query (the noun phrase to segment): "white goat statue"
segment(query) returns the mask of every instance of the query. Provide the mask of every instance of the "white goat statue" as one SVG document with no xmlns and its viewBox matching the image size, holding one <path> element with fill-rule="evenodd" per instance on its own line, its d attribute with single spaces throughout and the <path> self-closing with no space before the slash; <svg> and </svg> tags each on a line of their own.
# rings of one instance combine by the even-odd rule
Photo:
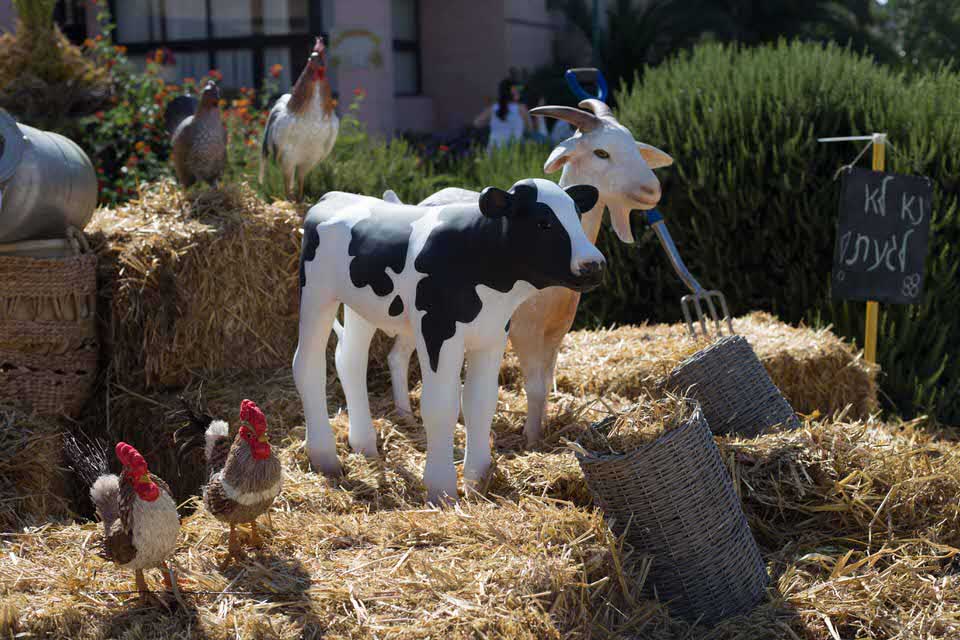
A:
<svg viewBox="0 0 960 640">
<path fill-rule="evenodd" d="M 605 208 L 609 209 L 613 228 L 620 240 L 626 243 L 634 243 L 630 222 L 631 210 L 651 210 L 659 202 L 661 194 L 660 184 L 652 170 L 672 164 L 672 157 L 653 146 L 634 140 L 631 132 L 618 122 L 607 105 L 598 99 L 587 99 L 579 103 L 580 109 L 562 106 L 543 106 L 530 110 L 532 115 L 556 118 L 568 122 L 576 128 L 575 134 L 555 147 L 545 162 L 544 171 L 549 174 L 563 169 L 559 183 L 563 187 L 579 184 L 593 185 L 599 192 L 599 199 L 594 207 L 580 218 L 587 240 L 596 244 Z M 581 293 L 560 287 L 549 287 L 538 292 L 515 311 L 510 324 L 509 339 L 518 357 L 523 376 L 528 408 L 524 431 L 529 446 L 540 440 L 549 391 L 553 386 L 557 356 L 563 338 L 572 326 Z M 395 403 L 400 414 L 411 414 L 408 380 L 409 363 L 416 346 L 412 340 L 401 336 L 396 341 L 388 357 Z M 449 187 L 421 201 L 420 206 L 479 200 L 479 192 Z M 383 195 L 387 201 L 400 202 L 395 193 L 388 191 Z"/>
</svg>

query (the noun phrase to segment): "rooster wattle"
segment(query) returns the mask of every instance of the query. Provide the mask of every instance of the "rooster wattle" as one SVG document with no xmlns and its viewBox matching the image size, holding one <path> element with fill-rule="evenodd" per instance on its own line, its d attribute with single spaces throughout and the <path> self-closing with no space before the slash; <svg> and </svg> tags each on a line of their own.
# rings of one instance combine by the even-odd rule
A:
<svg viewBox="0 0 960 640">
<path fill-rule="evenodd" d="M 240 555 L 241 549 L 236 530 L 236 524 L 250 523 L 252 544 L 259 547 L 261 543 L 256 524 L 257 517 L 267 512 L 280 492 L 282 481 L 282 469 L 279 461 L 273 453 L 266 434 L 267 426 L 265 416 L 256 404 L 249 400 L 242 400 L 239 418 L 242 423 L 235 436 L 231 440 L 229 426 L 224 420 L 217 420 L 201 409 L 195 410 L 181 398 L 184 410 L 180 415 L 188 420 L 188 424 L 177 430 L 174 435 L 175 442 L 180 445 L 179 458 L 203 444 L 209 482 L 203 488 L 203 498 L 206 508 L 215 518 L 230 525 L 229 552 L 223 564 Z"/>
<path fill-rule="evenodd" d="M 164 481 L 149 472 L 144 458 L 135 448 L 120 441 L 114 451 L 124 467 L 121 476 L 110 474 L 98 477 L 90 489 L 90 495 L 104 527 L 104 554 L 120 568 L 135 571 L 136 586 L 142 600 L 147 601 L 150 596 L 143 570 L 156 567 L 163 569 L 164 583 L 168 589 L 176 589 L 165 562 L 174 552 L 178 541 L 180 521 L 171 491 Z"/>
<path fill-rule="evenodd" d="M 306 66 L 296 82 L 291 92 L 280 97 L 270 111 L 263 135 L 261 148 L 260 183 L 264 181 L 266 165 L 269 160 L 277 161 L 282 171 L 288 198 L 303 198 L 304 181 L 308 173 L 329 155 L 337 138 L 339 127 L 339 120 L 335 112 L 331 88 L 326 76 L 326 54 L 323 40 L 318 37 Z"/>
</svg>

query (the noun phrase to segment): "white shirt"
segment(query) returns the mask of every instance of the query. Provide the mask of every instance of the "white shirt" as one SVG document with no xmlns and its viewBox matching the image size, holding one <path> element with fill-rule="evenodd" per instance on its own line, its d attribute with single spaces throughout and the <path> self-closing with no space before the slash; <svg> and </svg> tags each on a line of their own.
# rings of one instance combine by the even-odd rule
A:
<svg viewBox="0 0 960 640">
<path fill-rule="evenodd" d="M 494 106 L 490 118 L 490 134 L 488 144 L 488 149 L 502 146 L 514 140 L 522 139 L 524 128 L 523 118 L 520 111 L 519 103 L 512 102 L 507 105 L 507 114 L 504 120 L 501 120 L 497 114 L 499 105 Z"/>
</svg>

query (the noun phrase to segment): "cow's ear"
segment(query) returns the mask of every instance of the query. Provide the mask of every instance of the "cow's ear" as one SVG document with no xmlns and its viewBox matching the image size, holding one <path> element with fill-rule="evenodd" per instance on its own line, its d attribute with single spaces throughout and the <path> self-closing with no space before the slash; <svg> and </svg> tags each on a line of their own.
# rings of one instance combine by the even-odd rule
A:
<svg viewBox="0 0 960 640">
<path fill-rule="evenodd" d="M 599 192 L 593 185 L 575 185 L 565 189 L 565 193 L 573 199 L 576 207 L 577 213 L 581 215 L 587 213 L 595 207 L 599 198 Z"/>
<path fill-rule="evenodd" d="M 480 211 L 484 216 L 492 218 L 498 218 L 503 217 L 509 214 L 513 208 L 513 195 L 501 189 L 494 187 L 487 187 L 481 192 L 479 200 Z"/>
<path fill-rule="evenodd" d="M 558 170 L 573 157 L 577 143 L 576 139 L 569 139 L 562 142 L 552 150 L 544 165 L 544 172 L 548 174 L 552 173 Z"/>
<path fill-rule="evenodd" d="M 651 145 L 640 142 L 635 142 L 640 153 L 650 168 L 655 169 L 672 165 L 674 161 L 670 155 L 659 149 Z"/>
</svg>

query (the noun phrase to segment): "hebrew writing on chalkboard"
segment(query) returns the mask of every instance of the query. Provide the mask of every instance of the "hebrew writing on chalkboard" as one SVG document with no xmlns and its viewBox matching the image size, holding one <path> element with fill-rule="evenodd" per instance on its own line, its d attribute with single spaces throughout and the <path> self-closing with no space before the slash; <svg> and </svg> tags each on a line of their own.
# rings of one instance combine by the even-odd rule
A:
<svg viewBox="0 0 960 640">
<path fill-rule="evenodd" d="M 932 184 L 929 178 L 894 174 L 854 168 L 844 174 L 832 274 L 832 295 L 837 300 L 873 300 L 886 303 L 909 304 L 918 302 L 922 295 L 932 202 Z"/>
</svg>

